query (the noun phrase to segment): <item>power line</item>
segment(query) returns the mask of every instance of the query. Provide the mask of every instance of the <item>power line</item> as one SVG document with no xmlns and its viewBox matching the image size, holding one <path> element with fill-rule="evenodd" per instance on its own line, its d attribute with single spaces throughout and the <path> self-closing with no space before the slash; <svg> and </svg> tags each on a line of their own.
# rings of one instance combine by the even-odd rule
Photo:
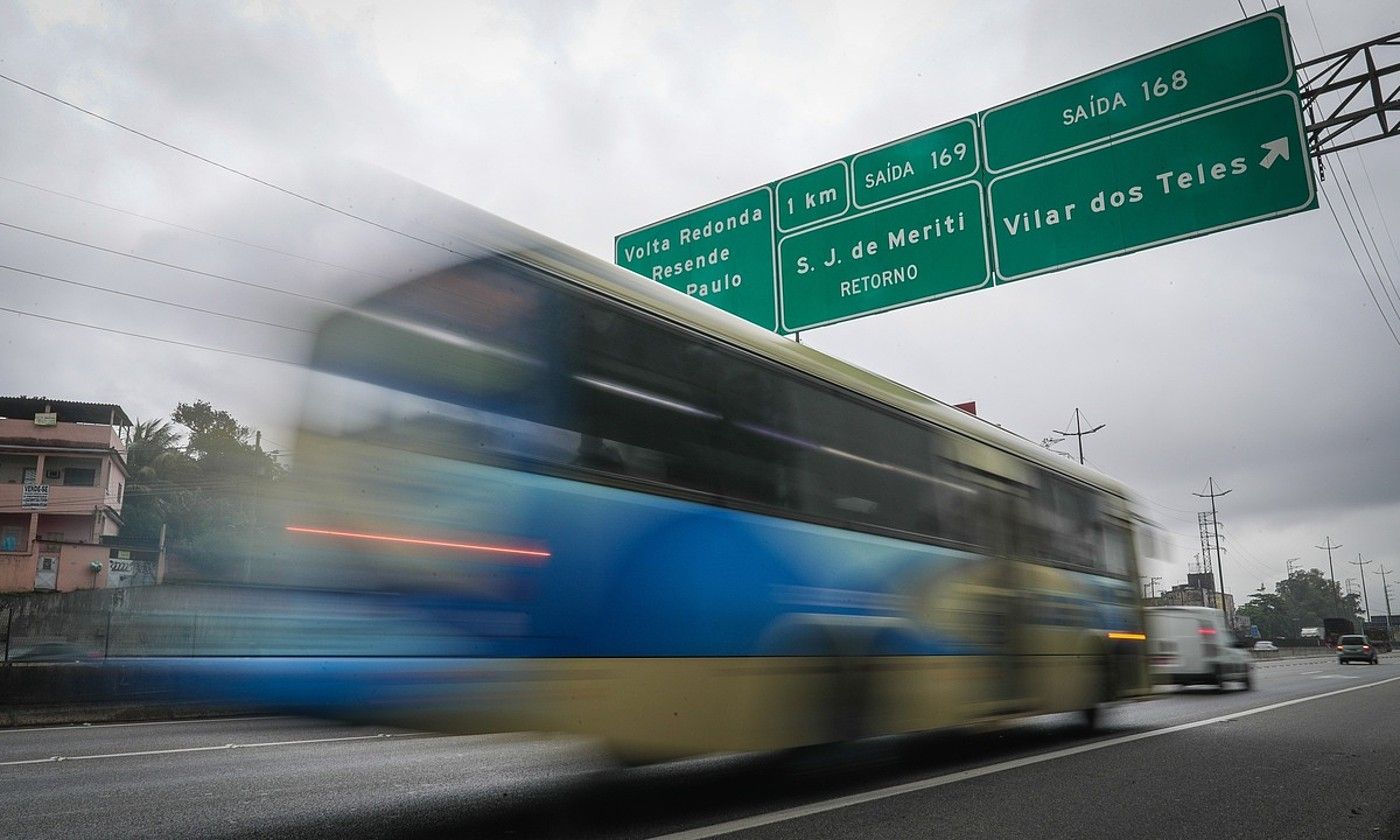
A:
<svg viewBox="0 0 1400 840">
<path fill-rule="evenodd" d="M 177 223 L 78 196 L 6 176 L 0 174 L 0 180 L 110 211 L 184 231 L 209 237 L 234 244 L 256 249 L 326 267 L 379 279 L 393 279 L 375 273 L 309 257 L 303 255 Z"/>
<path fill-rule="evenodd" d="M 345 305 L 337 301 L 311 294 L 298 292 L 231 277 L 114 249 L 67 237 L 18 225 L 10 222 L 0 221 L 0 226 L 74 245 L 159 266 L 278 294 L 329 305 L 345 309 Z"/>
<path fill-rule="evenodd" d="M 1271 568 L 1269 564 L 1250 552 L 1237 537 L 1233 537 L 1226 533 L 1222 533 L 1221 538 L 1224 542 L 1239 551 L 1240 558 L 1248 565 L 1251 572 L 1262 575 L 1266 578 L 1276 577 L 1276 568 Z"/>
<path fill-rule="evenodd" d="M 1369 278 L 1365 273 L 1353 248 L 1343 229 L 1338 215 L 1333 204 L 1324 186 L 1321 193 L 1339 231 L 1358 271 L 1376 307 L 1378 313 L 1382 318 L 1394 341 L 1400 348 L 1400 337 L 1374 292 Z"/>
<path fill-rule="evenodd" d="M 1394 284 L 1393 278 L 1390 278 L 1389 268 L 1379 251 L 1373 257 L 1371 248 L 1367 248 L 1366 239 L 1369 234 L 1372 247 L 1376 247 L 1374 237 L 1370 232 L 1370 226 L 1365 217 L 1340 154 L 1336 159 L 1338 167 L 1342 174 L 1346 189 L 1338 185 L 1337 190 L 1341 197 L 1353 226 L 1357 230 L 1358 240 L 1367 256 L 1376 279 L 1397 318 L 1400 319 L 1400 310 L 1391 291 L 1386 282 L 1387 278 Z M 1352 200 L 1347 200 L 1347 190 L 1351 190 Z M 1356 212 L 1353 216 L 1352 202 L 1356 202 Z M 1377 268 L 1377 257 L 1380 257 L 1381 267 Z M 1357 216 L 1361 217 L 1361 222 L 1357 222 Z M 1367 233 L 1362 233 L 1363 227 Z M 1382 268 L 1385 276 L 1382 276 Z"/>
<path fill-rule="evenodd" d="M 4 74 L 0 74 L 0 79 L 6 81 L 119 129 L 186 156 L 291 197 L 376 228 L 464 258 L 469 256 L 446 246 L 408 233 L 339 208 L 184 148 L 122 123 L 36 87 Z"/>
<path fill-rule="evenodd" d="M 1397 345 L 1400 345 L 1400 337 L 1397 333 L 1396 328 L 1392 325 L 1389 317 L 1380 303 L 1371 285 L 1370 280 L 1366 275 L 1354 250 L 1351 245 L 1350 241 L 1342 227 L 1339 217 L 1331 200 L 1326 191 L 1325 181 L 1321 185 L 1321 192 L 1330 212 L 1339 231 L 1342 235 L 1345 243 L 1362 278 L 1372 299 Z M 1320 52 L 1326 52 L 1315 17 L 1312 11 L 1310 3 L 1305 3 Z M 1392 309 L 1397 311 L 1397 316 L 1400 316 L 1400 311 L 1396 309 L 1395 301 L 1391 299 L 1390 292 L 1386 287 L 1378 271 L 1376 271 L 1378 284 L 1380 283 L 1387 299 L 1391 304 Z M 1337 159 L 1338 168 L 1342 171 L 1344 180 L 1350 187 L 1350 180 L 1345 168 L 1344 160 L 1338 154 Z M 1361 243 L 1364 251 L 1366 249 L 1365 238 L 1356 222 L 1355 217 L 1352 215 L 1352 223 L 1357 232 L 1358 239 Z M 1338 187 L 1344 203 L 1347 207 L 1349 215 L 1351 214 L 1350 205 L 1346 203 L 1346 194 Z M 1296 54 L 1298 48 L 1290 30 L 1289 35 L 1290 41 Z M 1371 259 L 1370 251 L 1366 251 L 1374 271 L 1376 268 L 1375 261 Z M 1358 198 L 1357 203 L 1359 212 L 1361 209 Z M 1372 183 L 1372 191 L 1374 196 L 1374 187 Z M 1365 219 L 1364 212 L 1361 219 Z M 1354 187 L 1352 196 L 1355 196 Z M 1390 273 L 1387 266 L 1387 275 Z M 1392 277 L 1392 285 L 1395 283 Z M 1372 240 L 1374 245 L 1374 236 Z"/>
<path fill-rule="evenodd" d="M 1 269 L 45 279 L 82 288 L 93 290 L 203 314 L 290 331 L 311 334 L 311 330 L 259 319 L 232 314 L 125 291 L 118 290 L 3 264 L 0 264 Z"/>
<path fill-rule="evenodd" d="M 1366 177 L 1371 194 L 1373 202 L 1382 220 L 1382 228 L 1386 233 L 1394 256 L 1400 261 L 1400 249 L 1397 245 L 1383 207 L 1379 200 L 1365 160 L 1365 156 L 1358 152 L 1356 156 Z"/>
<path fill-rule="evenodd" d="M 55 317 L 8 307 L 0 306 L 0 311 L 82 328 L 112 333 L 119 335 L 194 349 L 198 349 L 246 358 L 296 366 L 296 362 L 290 360 L 248 352 L 177 340 Z"/>
</svg>

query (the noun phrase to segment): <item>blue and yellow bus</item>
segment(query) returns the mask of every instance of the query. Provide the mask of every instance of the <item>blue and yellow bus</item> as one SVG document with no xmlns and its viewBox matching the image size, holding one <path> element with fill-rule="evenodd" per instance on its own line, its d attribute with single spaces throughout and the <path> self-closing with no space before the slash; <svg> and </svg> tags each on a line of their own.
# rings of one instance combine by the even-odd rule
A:
<svg viewBox="0 0 1400 840">
<path fill-rule="evenodd" d="M 1136 573 L 1134 511 L 1124 487 L 964 412 L 752 325 L 673 290 L 531 234 L 517 232 L 468 258 L 398 284 L 328 318 L 317 336 L 306 416 L 295 447 L 295 491 L 285 505 L 287 543 L 271 562 L 280 585 L 372 593 L 432 631 L 433 644 L 342 668 L 325 689 L 401 722 L 460 732 L 531 730 L 571 732 L 599 738 L 622 757 L 647 760 L 715 751 L 767 750 L 1051 712 L 1094 714 L 1101 704 L 1149 692 Z"/>
</svg>

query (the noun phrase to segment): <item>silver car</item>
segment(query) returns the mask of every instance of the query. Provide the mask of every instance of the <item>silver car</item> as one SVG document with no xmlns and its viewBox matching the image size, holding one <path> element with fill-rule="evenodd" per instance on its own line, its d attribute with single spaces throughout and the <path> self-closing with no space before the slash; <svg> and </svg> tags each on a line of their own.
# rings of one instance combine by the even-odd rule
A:
<svg viewBox="0 0 1400 840">
<path fill-rule="evenodd" d="M 1337 648 L 1339 664 L 1346 664 L 1353 661 L 1362 661 L 1373 665 L 1378 664 L 1378 653 L 1374 646 L 1362 635 L 1344 635 L 1339 638 Z"/>
</svg>

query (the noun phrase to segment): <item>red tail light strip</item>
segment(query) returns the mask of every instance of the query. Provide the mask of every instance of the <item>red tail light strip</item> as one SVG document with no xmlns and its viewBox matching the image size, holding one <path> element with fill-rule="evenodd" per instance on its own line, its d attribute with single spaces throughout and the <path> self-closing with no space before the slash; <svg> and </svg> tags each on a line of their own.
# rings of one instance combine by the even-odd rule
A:
<svg viewBox="0 0 1400 840">
<path fill-rule="evenodd" d="M 425 539 L 402 536 L 345 531 L 288 525 L 284 527 L 288 532 L 307 534 L 429 547 L 446 548 L 505 555 L 522 559 L 518 562 L 528 562 L 536 566 L 551 556 L 550 551 L 516 547 Z"/>
</svg>

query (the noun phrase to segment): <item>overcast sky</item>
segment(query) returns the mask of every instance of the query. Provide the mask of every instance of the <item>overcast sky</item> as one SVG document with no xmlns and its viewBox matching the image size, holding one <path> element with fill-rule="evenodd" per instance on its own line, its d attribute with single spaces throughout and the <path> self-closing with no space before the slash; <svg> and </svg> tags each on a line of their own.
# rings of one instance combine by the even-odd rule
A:
<svg viewBox="0 0 1400 840">
<path fill-rule="evenodd" d="M 1241 18 L 1235 0 L 1185 2 L 747 3 L 53 3 L 0 4 L 0 72 L 178 146 L 341 206 L 355 190 L 315 174 L 323 161 L 351 157 L 384 167 L 610 261 L 614 234 L 1031 92 Z M 1198 546 L 1195 521 L 1208 476 L 1234 492 L 1220 500 L 1227 589 L 1242 596 L 1281 577 L 1288 557 L 1325 569 L 1324 536 L 1341 543 L 1337 578 L 1357 577 L 1356 552 L 1400 572 L 1400 354 L 1325 204 L 1319 210 L 806 333 L 804 342 L 950 402 L 976 400 L 982 415 L 1036 441 L 1071 422 L 1075 406 L 1106 429 L 1085 440 L 1088 462 L 1137 488 L 1167 535 L 1167 560 L 1143 572 L 1178 583 Z M 429 255 L 0 80 L 0 222 L 51 235 L 0 227 L 0 265 L 220 312 L 212 316 L 0 268 L 0 306 L 33 314 L 0 313 L 0 392 L 119 403 L 135 418 L 167 416 L 178 402 L 205 399 L 262 429 L 273 447 L 287 446 L 301 376 L 295 367 L 42 320 L 34 314 L 272 358 L 298 358 L 322 299 L 344 300 Z M 1400 138 L 1341 156 L 1390 280 L 1370 279 L 1385 308 L 1384 282 L 1400 282 Z M 1285 3 L 1301 59 L 1400 31 L 1400 4 L 1379 0 L 1317 0 Z M 53 239 L 57 236 L 203 271 L 201 276 Z M 1326 185 L 1335 201 L 1346 184 L 1328 157 Z M 1341 222 L 1360 249 L 1344 205 Z"/>
</svg>

